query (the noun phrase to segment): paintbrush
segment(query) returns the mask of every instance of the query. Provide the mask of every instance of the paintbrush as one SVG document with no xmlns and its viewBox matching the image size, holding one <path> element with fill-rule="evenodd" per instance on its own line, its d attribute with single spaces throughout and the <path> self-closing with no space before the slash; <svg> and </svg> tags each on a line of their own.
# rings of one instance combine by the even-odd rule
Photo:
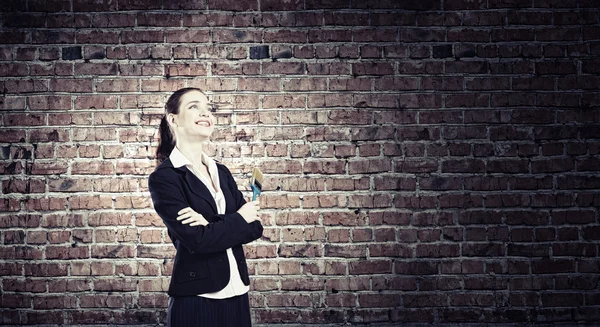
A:
<svg viewBox="0 0 600 327">
<path fill-rule="evenodd" d="M 262 188 L 263 179 L 264 179 L 262 172 L 256 167 L 254 167 L 252 171 L 252 175 L 250 181 L 250 186 L 253 192 L 252 201 L 255 201 L 258 195 L 260 195 Z"/>
</svg>

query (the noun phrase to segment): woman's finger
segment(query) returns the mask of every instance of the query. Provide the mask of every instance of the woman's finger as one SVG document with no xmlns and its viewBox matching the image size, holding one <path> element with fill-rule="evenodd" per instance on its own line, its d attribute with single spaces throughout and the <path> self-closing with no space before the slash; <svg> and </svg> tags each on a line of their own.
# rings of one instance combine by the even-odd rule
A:
<svg viewBox="0 0 600 327">
<path fill-rule="evenodd" d="M 195 221 L 192 217 L 188 217 L 184 219 L 180 222 L 184 224 L 189 224 L 191 222 Z"/>
<path fill-rule="evenodd" d="M 201 225 L 205 226 L 208 225 L 208 221 L 206 220 L 202 217 L 195 216 L 194 218 L 193 216 L 194 222 L 189 225 L 192 226 L 196 226 Z"/>
<path fill-rule="evenodd" d="M 179 213 L 176 213 L 181 216 L 182 215 L 188 215 L 192 213 L 190 210 L 181 210 L 180 212 L 179 210 Z"/>
<path fill-rule="evenodd" d="M 190 213 L 186 213 L 182 214 L 175 219 L 180 220 L 191 217 L 193 215 Z"/>
<path fill-rule="evenodd" d="M 180 215 L 184 213 L 188 212 L 192 209 L 189 207 L 188 207 L 181 209 L 178 213 L 178 215 Z"/>
<path fill-rule="evenodd" d="M 193 218 L 189 218 L 187 219 L 182 221 L 182 224 L 189 224 L 194 222 L 198 220 L 195 219 Z"/>
</svg>

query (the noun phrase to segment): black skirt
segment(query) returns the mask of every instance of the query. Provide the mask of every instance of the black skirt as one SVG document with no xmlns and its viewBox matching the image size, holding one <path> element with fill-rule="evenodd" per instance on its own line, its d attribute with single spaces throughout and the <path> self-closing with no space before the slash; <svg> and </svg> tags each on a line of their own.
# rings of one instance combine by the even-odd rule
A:
<svg viewBox="0 0 600 327">
<path fill-rule="evenodd" d="M 248 293 L 245 294 L 225 299 L 211 299 L 198 296 L 176 297 L 171 297 L 169 301 L 168 316 L 168 327 L 251 327 L 251 319 Z"/>
</svg>

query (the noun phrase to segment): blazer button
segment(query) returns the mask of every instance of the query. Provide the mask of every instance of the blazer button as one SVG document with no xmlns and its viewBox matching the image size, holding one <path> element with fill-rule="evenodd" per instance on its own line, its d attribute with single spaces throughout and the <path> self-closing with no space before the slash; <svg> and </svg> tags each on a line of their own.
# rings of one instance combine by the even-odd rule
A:
<svg viewBox="0 0 600 327">
<path fill-rule="evenodd" d="M 194 272 L 190 272 L 189 275 L 191 278 L 195 278 L 196 277 L 196 273 Z"/>
</svg>

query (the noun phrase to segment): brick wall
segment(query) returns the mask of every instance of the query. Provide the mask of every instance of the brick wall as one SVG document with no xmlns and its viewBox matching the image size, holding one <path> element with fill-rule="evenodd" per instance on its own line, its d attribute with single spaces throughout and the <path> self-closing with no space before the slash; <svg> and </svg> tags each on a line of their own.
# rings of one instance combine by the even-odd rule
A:
<svg viewBox="0 0 600 327">
<path fill-rule="evenodd" d="M 418 1 L 366 0 L 196 0 L 192 1 L 130 0 L 4 0 L 0 36 L 0 121 L 1 221 L 0 226 L 1 324 L 107 324 L 163 324 L 174 251 L 160 219 L 153 211 L 147 189 L 147 176 L 153 169 L 157 127 L 167 95 L 183 86 L 196 86 L 212 92 L 215 100 L 232 103 L 218 111 L 219 126 L 207 151 L 230 167 L 245 191 L 249 169 L 258 164 L 267 177 L 262 204 L 263 238 L 246 247 L 252 279 L 251 303 L 254 323 L 423 322 L 519 322 L 596 321 L 600 319 L 599 260 L 600 140 L 600 32 L 598 3 L 593 0 L 422 0 Z"/>
</svg>

